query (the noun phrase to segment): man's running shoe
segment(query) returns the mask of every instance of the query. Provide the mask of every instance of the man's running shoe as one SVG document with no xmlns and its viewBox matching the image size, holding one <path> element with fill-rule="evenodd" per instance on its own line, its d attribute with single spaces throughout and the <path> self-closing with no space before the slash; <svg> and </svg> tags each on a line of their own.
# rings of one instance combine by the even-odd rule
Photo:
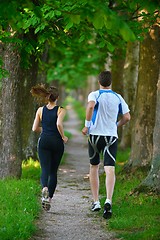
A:
<svg viewBox="0 0 160 240">
<path fill-rule="evenodd" d="M 112 210 L 111 205 L 110 203 L 106 202 L 104 206 L 104 211 L 103 216 L 106 220 L 107 219 L 111 218 L 112 214 Z"/>
<path fill-rule="evenodd" d="M 92 204 L 91 210 L 94 211 L 99 211 L 101 208 L 100 202 L 98 201 L 94 202 Z"/>
<path fill-rule="evenodd" d="M 43 187 L 42 194 L 42 207 L 47 211 L 49 211 L 51 206 L 50 204 L 49 195 L 48 189 L 46 186 L 44 189 Z"/>
</svg>

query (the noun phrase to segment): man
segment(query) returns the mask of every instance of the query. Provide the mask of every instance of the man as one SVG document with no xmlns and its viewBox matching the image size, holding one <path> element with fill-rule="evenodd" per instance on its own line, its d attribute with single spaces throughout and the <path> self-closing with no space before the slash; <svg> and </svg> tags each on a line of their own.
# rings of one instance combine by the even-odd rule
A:
<svg viewBox="0 0 160 240">
<path fill-rule="evenodd" d="M 106 183 L 106 200 L 104 206 L 104 210 L 103 217 L 106 219 L 110 218 L 112 214 L 112 198 L 114 190 L 115 182 L 115 166 L 117 147 L 118 136 L 117 133 L 117 128 L 127 123 L 130 119 L 130 115 L 128 106 L 122 97 L 122 96 L 116 93 L 111 90 L 111 84 L 112 80 L 110 71 L 104 71 L 99 74 L 98 78 L 99 82 L 100 90 L 92 92 L 88 95 L 88 104 L 86 110 L 86 115 L 85 126 L 82 130 L 82 133 L 85 135 L 89 134 L 88 145 L 88 149 L 90 161 L 90 180 L 91 190 L 93 197 L 92 211 L 100 211 L 101 207 L 99 200 L 99 173 L 100 153 L 103 153 L 104 167 L 106 178 L 105 185 Z M 119 121 L 117 119 L 119 114 L 121 114 L 121 117 Z"/>
</svg>

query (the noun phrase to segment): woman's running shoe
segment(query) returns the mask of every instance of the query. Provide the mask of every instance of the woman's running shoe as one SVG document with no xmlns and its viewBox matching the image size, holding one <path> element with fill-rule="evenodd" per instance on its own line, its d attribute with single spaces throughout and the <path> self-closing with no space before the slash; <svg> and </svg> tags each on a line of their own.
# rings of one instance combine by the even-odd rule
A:
<svg viewBox="0 0 160 240">
<path fill-rule="evenodd" d="M 48 188 L 46 187 L 42 189 L 42 200 L 41 198 L 42 202 L 42 207 L 45 209 L 43 210 L 49 211 L 51 207 L 50 202 Z"/>
</svg>

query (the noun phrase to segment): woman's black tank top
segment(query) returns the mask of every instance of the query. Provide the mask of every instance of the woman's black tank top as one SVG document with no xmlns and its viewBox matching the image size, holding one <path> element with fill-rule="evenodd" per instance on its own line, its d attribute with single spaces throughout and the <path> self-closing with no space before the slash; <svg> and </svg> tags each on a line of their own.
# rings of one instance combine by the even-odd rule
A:
<svg viewBox="0 0 160 240">
<path fill-rule="evenodd" d="M 61 136 L 57 128 L 57 124 L 56 126 L 57 120 L 57 116 L 58 118 L 57 114 L 59 106 L 55 106 L 53 109 L 49 109 L 45 106 L 44 105 L 42 112 L 42 136 L 43 134 L 45 135 L 54 136 L 60 138 L 61 138 Z"/>
</svg>

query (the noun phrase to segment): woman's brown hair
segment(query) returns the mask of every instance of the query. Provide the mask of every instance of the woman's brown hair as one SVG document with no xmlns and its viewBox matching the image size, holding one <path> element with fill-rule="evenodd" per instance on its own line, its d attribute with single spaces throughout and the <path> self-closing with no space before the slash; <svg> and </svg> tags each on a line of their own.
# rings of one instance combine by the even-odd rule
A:
<svg viewBox="0 0 160 240">
<path fill-rule="evenodd" d="M 53 102 L 58 98 L 59 94 L 58 89 L 56 87 L 52 86 L 49 87 L 49 89 L 47 89 L 42 85 L 37 85 L 32 87 L 30 93 L 31 91 L 32 96 L 36 97 L 37 99 L 42 101 L 44 102 L 48 101 Z"/>
</svg>

